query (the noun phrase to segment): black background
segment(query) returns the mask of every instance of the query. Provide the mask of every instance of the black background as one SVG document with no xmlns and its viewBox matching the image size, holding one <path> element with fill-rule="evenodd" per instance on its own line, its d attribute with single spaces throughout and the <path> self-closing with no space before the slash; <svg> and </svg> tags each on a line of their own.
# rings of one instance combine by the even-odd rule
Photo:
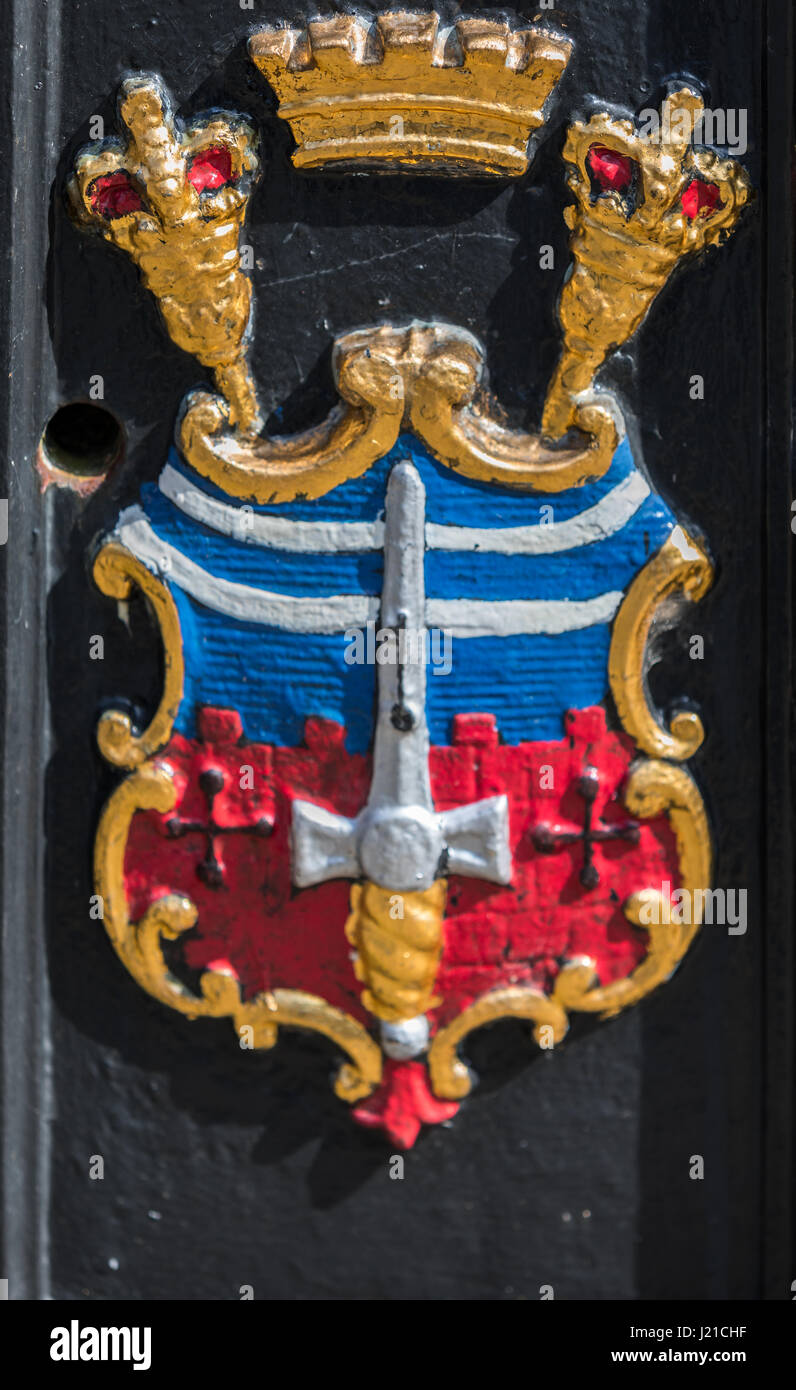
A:
<svg viewBox="0 0 796 1390">
<path fill-rule="evenodd" d="M 571 34 L 576 45 L 530 176 L 508 184 L 374 177 L 304 178 L 290 166 L 291 137 L 244 46 L 257 24 L 302 17 L 286 0 L 242 12 L 233 0 L 65 0 L 26 22 L 30 53 L 10 43 L 5 58 L 29 104 L 15 111 L 17 187 L 31 160 L 30 223 L 7 248 L 9 284 L 26 277 L 14 303 L 47 313 L 38 341 L 9 334 L 8 363 L 21 365 L 9 398 L 8 427 L 30 451 L 55 404 L 86 397 L 91 374 L 104 375 L 106 403 L 126 429 L 126 458 L 92 500 L 49 494 L 45 515 L 29 483 L 8 483 L 19 566 L 36 569 L 49 593 L 46 612 L 52 745 L 7 720 L 6 850 L 25 835 L 25 862 L 8 863 L 7 913 L 16 874 L 37 877 L 46 853 L 46 949 L 22 983 L 6 975 L 11 1026 L 24 1007 L 32 1050 L 19 1082 L 52 1140 L 42 1172 L 42 1130 L 10 1103 L 13 1177 L 37 1253 L 37 1274 L 11 1217 L 11 1297 L 18 1257 L 19 1288 L 71 1299 L 232 1299 L 248 1284 L 258 1299 L 538 1299 L 541 1285 L 553 1284 L 557 1300 L 790 1298 L 787 1190 L 791 1053 L 787 803 L 783 719 L 790 612 L 786 592 L 790 510 L 782 408 L 787 366 L 783 175 L 788 111 L 781 87 L 787 8 L 727 0 L 564 0 L 541 17 Z M 636 109 L 656 105 L 673 75 L 697 79 L 710 106 L 746 108 L 755 202 L 726 246 L 683 268 L 661 294 L 636 340 L 604 372 L 637 424 L 645 466 L 656 488 L 706 540 L 718 570 L 714 590 L 665 646 L 652 685 L 662 703 L 687 695 L 701 708 L 708 739 L 691 765 L 705 796 L 716 837 L 716 885 L 749 890 L 746 937 L 707 926 L 675 978 L 640 1008 L 606 1025 L 578 1020 L 556 1054 L 537 1054 L 524 1027 L 505 1022 L 467 1045 L 481 1083 L 451 1126 L 425 1131 L 398 1182 L 389 1178 L 389 1145 L 355 1127 L 328 1085 L 334 1051 L 321 1040 L 285 1032 L 272 1054 L 241 1053 L 229 1022 L 189 1022 L 155 1004 L 125 975 L 99 924 L 89 919 L 92 836 L 113 781 L 93 748 L 100 703 L 120 693 L 147 706 L 158 697 L 157 642 L 142 620 L 130 635 L 87 578 L 92 544 L 164 461 L 181 398 L 203 370 L 171 344 L 132 265 L 117 251 L 74 230 L 64 210 L 63 183 L 95 113 L 113 130 L 118 80 L 133 70 L 160 72 L 184 116 L 217 104 L 247 113 L 261 130 L 263 165 L 244 236 L 255 248 L 256 333 L 253 362 L 272 427 L 289 432 L 322 417 L 335 399 L 328 358 L 334 336 L 371 322 L 437 318 L 469 328 L 485 342 L 492 386 L 511 423 L 536 425 L 558 345 L 554 303 L 567 262 L 561 148 L 567 123 L 595 99 Z M 8 629 L 24 664 L 45 641 L 41 624 L 16 633 L 17 599 L 9 549 Z M 16 786 L 46 762 L 46 787 L 15 810 Z M 539 245 L 556 247 L 556 272 L 539 270 Z M 105 635 L 105 662 L 89 661 L 89 638 Z M 688 659 L 691 633 L 705 635 L 705 660 Z M 690 401 L 689 378 L 704 375 L 705 401 Z M 90 1156 L 104 1156 L 104 1181 L 89 1180 Z M 705 1180 L 688 1177 L 693 1154 L 705 1156 Z M 50 188 L 49 226 L 34 190 Z M 17 1171 L 35 1146 L 37 1173 Z"/>
</svg>

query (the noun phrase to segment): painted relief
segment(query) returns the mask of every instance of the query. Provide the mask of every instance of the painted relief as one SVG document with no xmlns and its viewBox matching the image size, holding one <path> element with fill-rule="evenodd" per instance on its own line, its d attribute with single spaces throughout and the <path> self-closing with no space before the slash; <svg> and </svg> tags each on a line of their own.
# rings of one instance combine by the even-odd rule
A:
<svg viewBox="0 0 796 1390">
<path fill-rule="evenodd" d="M 356 324 L 333 345 L 338 403 L 323 423 L 293 437 L 266 436 L 248 356 L 252 286 L 240 264 L 238 241 L 258 168 L 256 132 L 243 116 L 219 111 L 181 124 L 159 79 L 139 74 L 122 84 L 119 138 L 82 150 L 69 189 L 76 217 L 133 259 L 161 308 L 165 328 L 214 378 L 187 396 L 158 483 L 147 485 L 97 551 L 93 578 L 111 600 L 143 592 L 157 620 L 163 644 L 163 698 L 144 729 L 119 708 L 101 714 L 100 753 L 123 774 L 101 817 L 94 858 L 106 929 L 124 966 L 151 995 L 187 1017 L 229 1017 L 244 1046 L 271 1048 L 282 1026 L 324 1032 L 345 1055 L 334 1085 L 360 1125 L 385 1129 L 392 1144 L 409 1148 L 423 1125 L 450 1119 L 475 1082 L 465 1062 L 468 1033 L 503 1017 L 527 1019 L 539 1047 L 561 1043 L 573 1011 L 610 1018 L 664 982 L 688 952 L 711 880 L 711 842 L 702 796 L 685 764 L 706 737 L 698 713 L 684 708 L 666 724 L 647 691 L 648 639 L 659 609 L 698 602 L 713 581 L 707 548 L 654 492 L 628 440 L 620 404 L 594 382 L 607 356 L 633 336 L 677 265 L 729 236 L 751 191 L 741 166 L 697 142 L 702 97 L 685 84 L 671 88 L 655 132 L 605 109 L 571 125 L 563 151 L 573 201 L 564 209 L 573 257 L 559 296 L 561 350 L 536 435 L 506 428 L 489 396 L 482 345 L 465 329 L 443 322 Z M 466 18 L 444 31 L 434 13 L 382 15 L 371 25 L 350 16 L 253 34 L 249 50 L 294 134 L 297 171 L 524 177 L 572 44 L 552 31 Z"/>
</svg>

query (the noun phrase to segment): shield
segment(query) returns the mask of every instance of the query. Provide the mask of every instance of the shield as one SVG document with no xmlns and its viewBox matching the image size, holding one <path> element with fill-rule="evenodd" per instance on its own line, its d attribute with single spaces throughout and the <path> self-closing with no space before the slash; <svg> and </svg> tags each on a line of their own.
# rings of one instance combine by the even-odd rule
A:
<svg viewBox="0 0 796 1390">
<path fill-rule="evenodd" d="M 411 1144 L 421 1122 L 448 1118 L 471 1083 L 456 1046 L 470 1029 L 505 1015 L 529 1018 L 543 1047 L 561 1040 L 572 1006 L 612 1014 L 668 975 L 689 942 L 693 923 L 642 922 L 651 897 L 687 884 L 687 838 L 704 817 L 691 779 L 673 788 L 611 716 L 611 653 L 624 605 L 654 558 L 671 552 L 684 565 L 700 561 L 666 504 L 654 494 L 623 439 L 601 479 L 546 496 L 461 475 L 414 433 L 404 432 L 360 477 L 346 478 L 316 498 L 261 505 L 238 502 L 199 474 L 176 448 L 138 505 L 125 511 L 98 562 L 98 577 L 139 566 L 172 616 L 166 659 L 183 666 L 169 741 L 115 796 L 134 803 L 120 863 L 127 918 L 157 957 L 158 937 L 184 931 L 183 960 L 203 973 L 204 994 L 225 1013 L 232 991 L 236 1024 L 258 1044 L 274 1039 L 279 1022 L 322 1028 L 352 1057 L 337 1084 L 361 1124 L 385 1126 L 396 1143 Z M 414 359 L 452 333 L 416 325 L 399 335 Z M 201 1011 L 187 986 L 166 971 L 159 988 L 188 1014 Z M 631 673 L 615 650 L 616 687 Z"/>
</svg>

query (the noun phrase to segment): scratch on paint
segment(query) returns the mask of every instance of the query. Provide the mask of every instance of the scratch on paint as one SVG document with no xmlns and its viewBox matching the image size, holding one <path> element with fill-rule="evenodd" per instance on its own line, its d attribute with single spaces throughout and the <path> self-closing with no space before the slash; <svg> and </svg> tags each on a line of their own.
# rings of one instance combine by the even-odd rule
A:
<svg viewBox="0 0 796 1390">
<path fill-rule="evenodd" d="M 299 274 L 270 281 L 266 287 L 270 290 L 288 284 L 338 274 L 349 269 L 378 263 L 385 260 L 398 257 L 420 249 L 442 239 L 445 234 L 437 233 L 429 237 L 402 247 L 359 260 L 350 260 L 336 266 L 316 269 Z M 476 232 L 454 234 L 456 246 L 467 239 L 480 239 L 516 244 L 515 238 L 498 233 Z"/>
</svg>

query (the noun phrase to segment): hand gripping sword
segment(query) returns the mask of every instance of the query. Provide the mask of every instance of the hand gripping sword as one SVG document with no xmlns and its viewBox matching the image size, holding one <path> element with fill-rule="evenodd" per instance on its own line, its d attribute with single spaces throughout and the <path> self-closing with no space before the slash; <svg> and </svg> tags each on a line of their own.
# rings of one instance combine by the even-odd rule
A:
<svg viewBox="0 0 796 1390">
<path fill-rule="evenodd" d="M 428 1044 L 427 1010 L 434 1005 L 433 987 L 441 952 L 447 873 L 509 884 L 512 872 L 507 796 L 498 794 L 439 814 L 434 808 L 429 775 L 429 735 L 426 719 L 425 490 L 415 466 L 404 460 L 392 468 L 386 493 L 381 626 L 392 631 L 395 642 L 377 651 L 378 704 L 371 785 L 366 806 L 353 820 L 305 800 L 292 802 L 292 878 L 298 888 L 339 877 L 366 880 L 354 886 L 346 932 L 356 950 L 355 970 L 366 985 L 362 1002 L 381 1020 L 382 1044 L 387 1055 L 404 1058 L 421 1054 Z"/>
</svg>

